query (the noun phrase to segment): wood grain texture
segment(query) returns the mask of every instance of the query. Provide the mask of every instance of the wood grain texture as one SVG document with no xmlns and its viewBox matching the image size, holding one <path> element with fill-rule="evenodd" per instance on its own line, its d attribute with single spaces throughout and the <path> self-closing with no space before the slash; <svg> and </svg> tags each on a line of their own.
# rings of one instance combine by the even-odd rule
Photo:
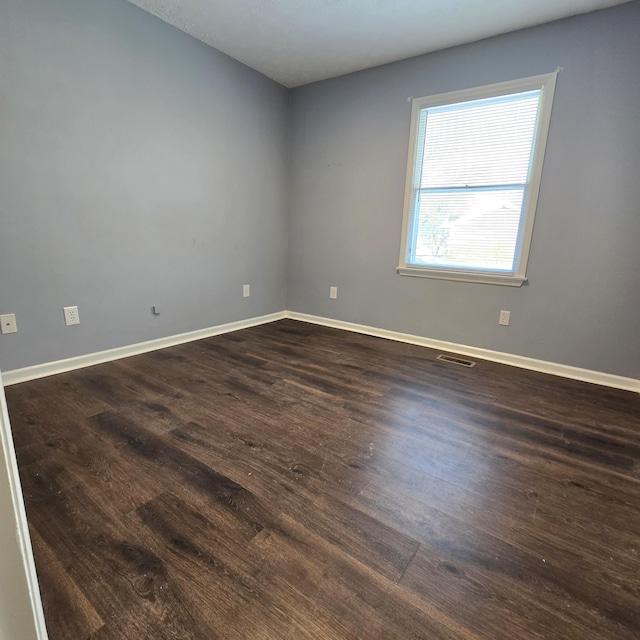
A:
<svg viewBox="0 0 640 640">
<path fill-rule="evenodd" d="M 11 387 L 6 389 L 50 640 L 232 639 L 387 640 L 636 640 L 640 635 L 640 396 L 482 361 L 470 370 L 437 360 L 437 351 L 288 320 L 282 321 Z"/>
</svg>

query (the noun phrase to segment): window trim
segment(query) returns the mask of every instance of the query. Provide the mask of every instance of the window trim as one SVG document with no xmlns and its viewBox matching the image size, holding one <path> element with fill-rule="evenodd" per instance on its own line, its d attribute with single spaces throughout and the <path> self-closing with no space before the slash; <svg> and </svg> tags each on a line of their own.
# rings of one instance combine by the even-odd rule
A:
<svg viewBox="0 0 640 640">
<path fill-rule="evenodd" d="M 399 275 L 521 287 L 527 280 L 526 273 L 537 206 L 557 75 L 558 71 L 546 74 L 412 99 L 411 119 L 404 202 L 400 255 L 397 271 Z M 413 184 L 416 156 L 419 117 L 421 109 L 527 91 L 542 89 L 530 177 L 523 213 L 524 227 L 517 241 L 513 273 L 503 274 L 496 271 L 425 266 L 407 264 L 408 244 L 413 212 L 414 189 Z"/>
</svg>

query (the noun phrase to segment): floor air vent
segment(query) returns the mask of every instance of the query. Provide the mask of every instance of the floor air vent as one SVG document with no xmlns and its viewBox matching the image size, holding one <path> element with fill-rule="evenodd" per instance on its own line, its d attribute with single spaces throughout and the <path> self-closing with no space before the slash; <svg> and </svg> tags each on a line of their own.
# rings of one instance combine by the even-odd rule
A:
<svg viewBox="0 0 640 640">
<path fill-rule="evenodd" d="M 440 354 L 437 359 L 462 366 L 469 367 L 474 367 L 476 363 L 473 361 L 458 357 L 442 354 Z"/>
</svg>

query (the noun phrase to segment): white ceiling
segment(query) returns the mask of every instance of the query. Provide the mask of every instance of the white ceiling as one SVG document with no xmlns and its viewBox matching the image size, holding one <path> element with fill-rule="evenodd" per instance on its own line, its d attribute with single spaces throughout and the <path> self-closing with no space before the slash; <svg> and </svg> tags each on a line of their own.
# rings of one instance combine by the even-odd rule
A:
<svg viewBox="0 0 640 640">
<path fill-rule="evenodd" d="M 288 87 L 293 87 L 499 34 L 622 3 L 629 0 L 128 0 L 147 11 Z"/>
</svg>

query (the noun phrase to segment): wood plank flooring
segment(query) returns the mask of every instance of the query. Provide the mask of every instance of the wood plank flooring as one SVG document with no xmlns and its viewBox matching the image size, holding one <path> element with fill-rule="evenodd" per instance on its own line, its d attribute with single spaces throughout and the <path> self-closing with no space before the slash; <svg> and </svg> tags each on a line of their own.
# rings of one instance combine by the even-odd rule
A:
<svg viewBox="0 0 640 640">
<path fill-rule="evenodd" d="M 300 640 L 394 639 L 453 640 L 638 640 L 640 636 L 640 396 L 481 361 L 472 370 L 437 360 L 438 351 L 287 320 L 6 388 L 50 640 Z"/>
</svg>

